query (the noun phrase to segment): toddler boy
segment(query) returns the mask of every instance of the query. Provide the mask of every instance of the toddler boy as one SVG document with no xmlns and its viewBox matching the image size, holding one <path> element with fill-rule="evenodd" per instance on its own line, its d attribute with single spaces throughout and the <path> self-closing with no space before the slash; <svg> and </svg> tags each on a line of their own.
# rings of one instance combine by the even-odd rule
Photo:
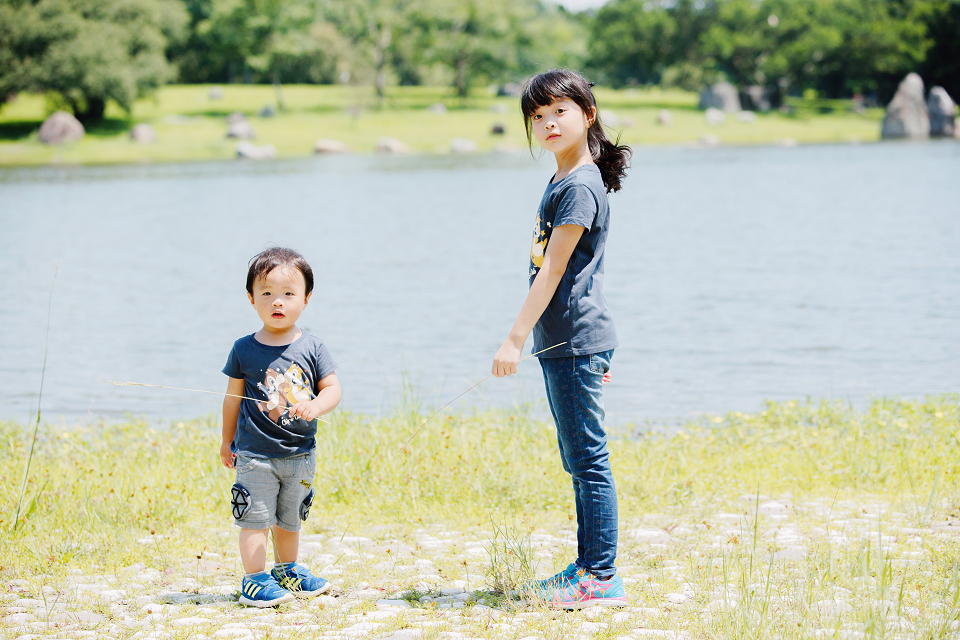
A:
<svg viewBox="0 0 960 640">
<path fill-rule="evenodd" d="M 249 263 L 246 285 L 247 295 L 264 326 L 257 332 L 236 340 L 223 371 L 229 378 L 223 409 L 221 461 L 228 468 L 236 468 L 236 483 L 232 488 L 232 509 L 236 524 L 240 527 L 239 548 L 245 575 L 242 581 L 240 603 L 257 607 L 270 607 L 297 597 L 311 597 L 327 591 L 331 584 L 297 563 L 300 523 L 306 519 L 314 494 L 312 487 L 315 474 L 315 439 L 318 417 L 335 409 L 342 395 L 335 372 L 336 364 L 321 339 L 300 330 L 295 324 L 310 299 L 314 285 L 311 267 L 298 252 L 284 248 L 272 248 L 258 254 Z M 269 574 L 265 570 L 267 537 L 273 530 L 275 564 Z"/>
</svg>

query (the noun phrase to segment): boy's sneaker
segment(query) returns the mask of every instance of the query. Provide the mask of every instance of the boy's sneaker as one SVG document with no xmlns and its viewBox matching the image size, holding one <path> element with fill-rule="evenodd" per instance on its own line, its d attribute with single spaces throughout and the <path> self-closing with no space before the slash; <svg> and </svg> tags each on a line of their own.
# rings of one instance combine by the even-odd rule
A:
<svg viewBox="0 0 960 640">
<path fill-rule="evenodd" d="M 616 575 L 606 581 L 601 581 L 585 570 L 578 568 L 575 574 L 563 585 L 553 588 L 546 589 L 541 599 L 545 604 L 553 608 L 566 609 L 580 609 L 593 606 L 614 607 L 623 607 L 627 605 L 627 601 L 622 579 Z"/>
<path fill-rule="evenodd" d="M 273 567 L 271 574 L 281 586 L 297 597 L 307 598 L 319 595 L 330 589 L 331 585 L 327 580 L 313 575 L 305 566 L 294 563 L 286 564 L 280 563 Z"/>
<path fill-rule="evenodd" d="M 250 576 L 244 576 L 242 581 L 240 603 L 249 606 L 261 608 L 270 607 L 293 600 L 294 596 L 288 590 L 281 588 L 277 581 L 272 575 L 264 572 Z"/>
</svg>

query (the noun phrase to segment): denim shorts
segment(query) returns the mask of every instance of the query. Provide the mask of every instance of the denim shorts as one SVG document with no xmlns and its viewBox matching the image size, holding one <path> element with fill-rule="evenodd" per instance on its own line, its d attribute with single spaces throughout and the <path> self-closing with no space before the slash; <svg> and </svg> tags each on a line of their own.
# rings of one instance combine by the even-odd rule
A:
<svg viewBox="0 0 960 640">
<path fill-rule="evenodd" d="M 300 530 L 302 521 L 306 519 L 314 495 L 313 486 L 316 467 L 315 451 L 287 458 L 252 458 L 238 454 L 235 461 L 236 483 L 233 487 L 231 504 L 236 526 L 247 529 L 267 529 L 275 524 L 286 531 L 295 532 Z"/>
</svg>

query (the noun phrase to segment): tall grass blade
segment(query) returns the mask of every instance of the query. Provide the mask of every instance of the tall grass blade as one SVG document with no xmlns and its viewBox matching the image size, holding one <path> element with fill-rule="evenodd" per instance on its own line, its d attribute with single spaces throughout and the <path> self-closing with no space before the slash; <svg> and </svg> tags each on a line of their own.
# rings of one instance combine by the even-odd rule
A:
<svg viewBox="0 0 960 640">
<path fill-rule="evenodd" d="M 20 490 L 16 515 L 12 523 L 11 529 L 15 529 L 19 525 L 22 512 L 24 496 L 30 468 L 35 449 L 41 417 L 41 407 L 42 395 L 49 341 L 49 333 L 52 304 L 53 291 L 55 282 L 59 269 L 59 263 L 55 264 L 55 272 L 52 280 L 48 305 L 48 309 L 43 362 L 41 373 L 41 379 L 38 397 L 38 401 L 36 422 L 29 453 L 25 467 Z"/>
</svg>

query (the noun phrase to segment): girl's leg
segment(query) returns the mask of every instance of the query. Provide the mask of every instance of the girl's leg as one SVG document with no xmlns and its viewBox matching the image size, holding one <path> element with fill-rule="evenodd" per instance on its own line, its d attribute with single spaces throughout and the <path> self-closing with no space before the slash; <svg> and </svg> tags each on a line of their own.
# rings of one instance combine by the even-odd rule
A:
<svg viewBox="0 0 960 640">
<path fill-rule="evenodd" d="M 608 579 L 616 573 L 615 562 L 618 533 L 617 497 L 606 445 L 607 439 L 603 424 L 605 415 L 602 396 L 602 377 L 608 370 L 613 351 L 596 354 L 563 358 L 542 358 L 540 362 L 543 369 L 548 399 L 557 428 L 559 444 L 564 468 L 572 476 L 578 520 L 578 563 L 600 579 Z"/>
</svg>

